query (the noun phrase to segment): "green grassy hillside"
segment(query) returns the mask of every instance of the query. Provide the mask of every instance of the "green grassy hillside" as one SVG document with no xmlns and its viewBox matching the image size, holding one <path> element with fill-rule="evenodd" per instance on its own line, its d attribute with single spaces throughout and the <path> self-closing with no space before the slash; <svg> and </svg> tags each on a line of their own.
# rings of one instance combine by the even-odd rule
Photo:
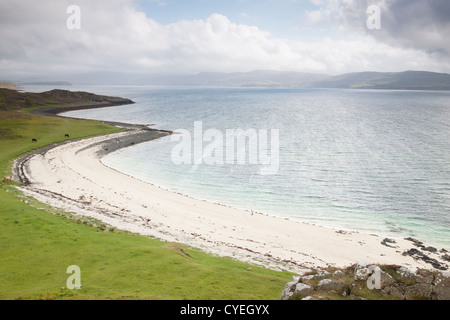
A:
<svg viewBox="0 0 450 320">
<path fill-rule="evenodd" d="M 93 106 L 127 104 L 132 102 L 131 100 L 118 97 L 110 97 L 84 92 L 73 92 L 65 90 L 59 90 L 57 89 L 40 93 L 20 92 L 13 90 L 0 87 L 0 110 L 5 111 L 42 108 L 55 107 L 81 106 L 84 105 Z"/>
<path fill-rule="evenodd" d="M 229 259 L 210 256 L 200 251 L 178 244 L 169 243 L 113 229 L 91 219 L 75 218 L 68 213 L 61 212 L 25 197 L 15 188 L 16 182 L 0 182 L 0 299 L 155 299 L 159 300 L 206 299 L 278 300 L 286 283 L 292 276 L 286 272 L 277 272 L 249 265 Z M 99 122 L 33 115 L 20 107 L 0 111 L 0 176 L 10 176 L 14 159 L 36 148 L 65 140 L 64 136 L 66 132 L 74 139 L 114 132 L 118 129 Z M 69 265 L 78 265 L 81 269 L 82 289 L 67 290 L 66 282 L 69 276 L 66 272 Z M 37 97 L 48 102 L 49 97 Z M 37 143 L 32 142 L 33 137 L 37 139 Z M 5 102 L 5 96 L 0 96 Z"/>
</svg>

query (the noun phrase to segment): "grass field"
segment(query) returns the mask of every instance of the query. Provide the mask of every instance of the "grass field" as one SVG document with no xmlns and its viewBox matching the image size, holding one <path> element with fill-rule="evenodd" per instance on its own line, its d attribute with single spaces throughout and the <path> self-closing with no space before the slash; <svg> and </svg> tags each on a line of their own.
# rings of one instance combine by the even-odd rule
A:
<svg viewBox="0 0 450 320">
<path fill-rule="evenodd" d="M 105 227 L 100 222 L 77 218 L 24 197 L 14 186 L 17 182 L 1 182 L 0 197 L 0 300 L 23 299 L 101 299 L 204 300 L 278 300 L 286 283 L 291 280 L 291 274 L 269 270 L 228 259 L 215 257 L 179 244 L 169 243 Z M 99 122 L 32 115 L 22 111 L 0 111 L 0 176 L 10 176 L 14 159 L 36 148 L 65 140 L 64 135 L 68 132 L 72 140 L 119 130 Z M 81 270 L 81 289 L 68 290 L 66 283 L 69 276 L 66 271 L 70 265 L 78 265 Z M 38 142 L 31 142 L 34 137 Z"/>
</svg>

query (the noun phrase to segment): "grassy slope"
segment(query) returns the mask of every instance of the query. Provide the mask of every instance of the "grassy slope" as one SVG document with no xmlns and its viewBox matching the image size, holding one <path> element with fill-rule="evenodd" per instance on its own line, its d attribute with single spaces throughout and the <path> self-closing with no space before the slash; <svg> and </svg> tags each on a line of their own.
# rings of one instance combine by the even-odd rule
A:
<svg viewBox="0 0 450 320">
<path fill-rule="evenodd" d="M 40 204 L 31 199 L 26 199 L 12 186 L 16 183 L 0 183 L 0 195 L 0 299 L 160 299 L 169 300 L 192 299 L 252 299 L 275 300 L 279 299 L 284 286 L 291 277 L 289 273 L 272 271 L 223 258 L 217 258 L 178 244 L 170 244 L 129 233 L 106 229 L 85 220 L 68 219 L 66 214 Z M 11 174 L 12 159 L 37 147 L 64 140 L 64 133 L 70 133 L 71 138 L 80 138 L 118 130 L 98 122 L 37 116 L 18 111 L 0 111 L 0 174 L 5 177 Z M 67 277 L 66 270 L 69 265 L 80 265 L 82 286 L 80 290 L 65 289 Z M 32 138 L 38 139 L 38 143 L 31 143 Z"/>
</svg>

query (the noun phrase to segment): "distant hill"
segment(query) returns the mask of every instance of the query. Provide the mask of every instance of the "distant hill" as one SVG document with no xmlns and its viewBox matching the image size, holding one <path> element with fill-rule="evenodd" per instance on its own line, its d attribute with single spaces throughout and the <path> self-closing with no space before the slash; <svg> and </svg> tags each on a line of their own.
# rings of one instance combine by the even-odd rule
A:
<svg viewBox="0 0 450 320">
<path fill-rule="evenodd" d="M 330 78 L 317 81 L 311 84 L 313 87 L 324 88 L 339 88 L 362 89 L 378 89 L 401 90 L 450 90 L 450 74 L 416 71 L 405 71 L 407 72 L 395 73 L 387 73 L 369 72 L 353 73 L 330 77 Z"/>
<path fill-rule="evenodd" d="M 313 85 L 316 81 L 325 80 L 330 76 L 317 74 L 293 72 L 269 71 L 251 71 L 253 72 L 241 73 L 201 73 L 191 77 L 190 82 L 192 84 L 198 85 L 221 86 L 253 87 L 307 87 Z"/>
<path fill-rule="evenodd" d="M 283 87 L 292 88 L 332 88 L 365 89 L 408 90 L 450 90 L 450 74 L 419 71 L 409 71 L 396 73 L 365 72 L 344 74 L 335 76 L 320 74 L 293 72 L 269 71 L 262 70 L 243 73 L 201 73 L 193 75 L 170 75 L 166 74 L 141 76 L 134 79 L 137 83 L 149 85 L 188 86 L 218 86 L 241 87 L 272 87 L 279 88 Z"/>
<path fill-rule="evenodd" d="M 13 90 L 1 88 L 0 91 L 0 110 L 7 111 L 21 110 L 25 108 L 31 108 L 48 107 L 53 108 L 78 109 L 81 107 L 97 107 L 115 105 L 130 104 L 134 101 L 117 97 L 113 97 L 103 96 L 85 92 L 73 92 L 65 90 L 53 90 L 41 93 L 20 92 Z"/>
<path fill-rule="evenodd" d="M 206 72 L 195 74 L 167 74 L 123 73 L 111 71 L 107 72 L 98 72 L 63 76 L 74 84 L 89 85 L 135 85 L 158 86 L 203 86 L 248 87 L 289 88 L 330 88 L 363 89 L 408 90 L 450 90 L 450 74 L 421 71 L 389 72 L 363 72 L 332 75 L 283 71 L 257 70 L 256 71 L 227 73 L 219 72 Z M 18 84 L 42 84 L 69 85 L 71 82 L 46 82 L 44 77 L 31 82 L 23 82 Z"/>
</svg>

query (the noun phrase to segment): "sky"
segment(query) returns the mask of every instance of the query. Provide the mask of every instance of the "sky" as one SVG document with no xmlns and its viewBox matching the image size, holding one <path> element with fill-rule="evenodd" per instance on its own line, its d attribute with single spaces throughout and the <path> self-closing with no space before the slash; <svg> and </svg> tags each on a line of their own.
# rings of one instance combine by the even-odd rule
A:
<svg viewBox="0 0 450 320">
<path fill-rule="evenodd" d="M 246 72 L 255 70 L 293 71 L 324 74 L 339 74 L 364 71 L 397 72 L 408 70 L 420 70 L 450 73 L 450 0 L 193 0 L 4 0 L 0 0 L 0 80 L 49 79 L 60 79 L 67 75 L 111 72 L 128 74 L 140 74 L 220 72 Z M 368 8 L 379 8 L 379 15 Z"/>
</svg>

